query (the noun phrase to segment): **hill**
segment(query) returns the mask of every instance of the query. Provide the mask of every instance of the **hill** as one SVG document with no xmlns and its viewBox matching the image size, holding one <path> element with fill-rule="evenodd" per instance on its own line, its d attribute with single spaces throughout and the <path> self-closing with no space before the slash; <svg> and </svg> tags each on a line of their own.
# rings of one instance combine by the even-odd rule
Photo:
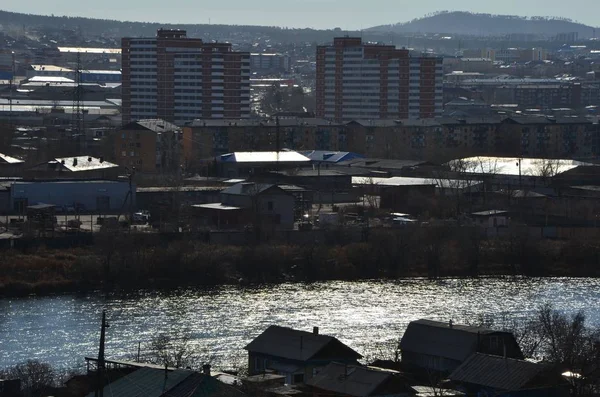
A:
<svg viewBox="0 0 600 397">
<path fill-rule="evenodd" d="M 38 31 L 45 33 L 49 31 L 74 31 L 81 35 L 82 39 L 102 37 L 108 39 L 118 39 L 122 37 L 146 37 L 155 35 L 158 28 L 172 29 L 182 29 L 187 30 L 188 36 L 231 41 L 268 37 L 275 38 L 280 42 L 318 42 L 330 40 L 335 34 L 333 30 L 298 29 L 291 29 L 272 26 L 196 24 L 175 24 L 155 22 L 139 22 L 110 20 L 81 17 L 49 16 L 19 13 L 0 10 L 0 32 L 13 35 L 23 34 L 27 32 Z M 357 32 L 349 32 L 349 34 L 360 34 Z"/>
<path fill-rule="evenodd" d="M 390 25 L 383 25 L 370 28 L 369 32 L 416 33 L 439 33 L 459 35 L 490 36 L 503 36 L 509 34 L 532 34 L 549 37 L 553 37 L 560 33 L 577 32 L 580 38 L 586 38 L 593 37 L 594 28 L 565 18 L 539 17 L 524 17 L 505 15 L 482 14 L 458 11 L 454 12 L 443 11 L 435 14 L 407 22 Z"/>
</svg>

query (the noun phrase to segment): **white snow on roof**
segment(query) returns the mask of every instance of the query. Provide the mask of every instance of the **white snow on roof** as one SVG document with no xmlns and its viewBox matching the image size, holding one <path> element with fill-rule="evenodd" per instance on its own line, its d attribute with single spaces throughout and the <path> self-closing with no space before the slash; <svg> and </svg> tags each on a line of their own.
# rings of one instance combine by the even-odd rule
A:
<svg viewBox="0 0 600 397">
<path fill-rule="evenodd" d="M 73 157 L 57 158 L 54 160 L 59 163 L 65 163 L 62 165 L 70 171 L 74 172 L 83 171 L 87 171 L 99 169 L 106 169 L 116 167 L 118 167 L 118 165 L 111 163 L 107 161 L 102 161 L 98 158 L 85 156 L 77 156 Z"/>
<path fill-rule="evenodd" d="M 520 163 L 520 174 L 526 176 L 543 176 L 550 172 L 552 176 L 575 168 L 579 166 L 592 166 L 595 164 L 566 159 L 549 159 L 527 158 L 503 157 L 471 157 L 449 162 L 449 166 L 460 167 L 469 173 L 482 174 L 509 175 L 519 175 L 519 161 Z"/>
<path fill-rule="evenodd" d="M 258 151 L 256 152 L 238 152 L 222 155 L 221 160 L 226 162 L 249 163 L 257 162 L 258 163 L 281 162 L 310 162 L 309 158 L 295 151 L 282 151 L 278 152 L 274 151 Z"/>
</svg>

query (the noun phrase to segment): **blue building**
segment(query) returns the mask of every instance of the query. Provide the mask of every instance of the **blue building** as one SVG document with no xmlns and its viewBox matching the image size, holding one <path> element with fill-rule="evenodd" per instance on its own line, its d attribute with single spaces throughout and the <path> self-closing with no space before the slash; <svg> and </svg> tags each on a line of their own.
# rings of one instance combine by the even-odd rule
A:
<svg viewBox="0 0 600 397">
<path fill-rule="evenodd" d="M 8 190 L 10 197 L 8 202 L 9 208 L 5 208 L 4 211 L 20 213 L 28 206 L 41 203 L 54 205 L 60 208 L 73 208 L 81 212 L 108 213 L 119 211 L 123 208 L 124 203 L 129 203 L 128 195 L 130 187 L 128 181 L 88 180 L 65 181 L 23 181 L 13 182 Z M 132 185 L 132 202 L 135 208 L 135 185 Z"/>
</svg>

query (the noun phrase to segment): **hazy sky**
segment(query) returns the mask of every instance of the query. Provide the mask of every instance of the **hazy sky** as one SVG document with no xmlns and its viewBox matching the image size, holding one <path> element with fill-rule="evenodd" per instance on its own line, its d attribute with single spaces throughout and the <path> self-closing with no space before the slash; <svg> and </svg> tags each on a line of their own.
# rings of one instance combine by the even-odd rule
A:
<svg viewBox="0 0 600 397">
<path fill-rule="evenodd" d="M 333 0 L 184 0 L 176 1 L 154 0 L 85 0 L 81 1 L 65 0 L 3 0 L 0 9 L 27 13 L 78 16 L 124 20 L 165 22 L 176 23 L 208 23 L 209 17 L 212 24 L 237 24 L 324 28 L 339 27 L 350 30 L 365 28 L 376 25 L 408 21 L 438 10 L 454 10 L 527 16 L 556 16 L 565 17 L 594 26 L 600 25 L 600 0 L 506 0 L 502 1 L 478 0 Z"/>
</svg>

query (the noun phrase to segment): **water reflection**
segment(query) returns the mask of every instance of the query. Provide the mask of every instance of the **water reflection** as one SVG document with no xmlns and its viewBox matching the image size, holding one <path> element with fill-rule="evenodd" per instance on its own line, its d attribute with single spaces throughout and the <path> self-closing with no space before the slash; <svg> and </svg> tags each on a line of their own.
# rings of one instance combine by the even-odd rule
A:
<svg viewBox="0 0 600 397">
<path fill-rule="evenodd" d="M 135 353 L 139 341 L 143 344 L 160 332 L 191 331 L 200 350 L 209 350 L 216 355 L 216 364 L 225 366 L 244 357 L 244 345 L 269 325 L 278 324 L 309 330 L 318 325 L 322 332 L 336 336 L 364 355 L 369 356 L 383 344 L 389 344 L 398 339 L 409 321 L 424 317 L 462 322 L 482 316 L 502 316 L 527 317 L 540 303 L 553 302 L 556 308 L 569 313 L 583 308 L 592 323 L 600 324 L 600 281 L 595 279 L 564 279 L 487 279 L 473 280 L 453 279 L 434 282 L 420 279 L 385 282 L 334 282 L 310 284 L 289 284 L 248 288 L 226 287 L 210 290 L 188 289 L 166 292 L 139 291 L 135 293 L 102 295 L 98 294 L 39 297 L 0 300 L 0 368 L 31 358 L 36 358 L 66 368 L 82 365 L 84 356 L 97 354 L 98 330 L 101 310 L 106 307 L 111 325 L 107 337 L 107 355 L 112 358 L 125 358 Z"/>
</svg>

